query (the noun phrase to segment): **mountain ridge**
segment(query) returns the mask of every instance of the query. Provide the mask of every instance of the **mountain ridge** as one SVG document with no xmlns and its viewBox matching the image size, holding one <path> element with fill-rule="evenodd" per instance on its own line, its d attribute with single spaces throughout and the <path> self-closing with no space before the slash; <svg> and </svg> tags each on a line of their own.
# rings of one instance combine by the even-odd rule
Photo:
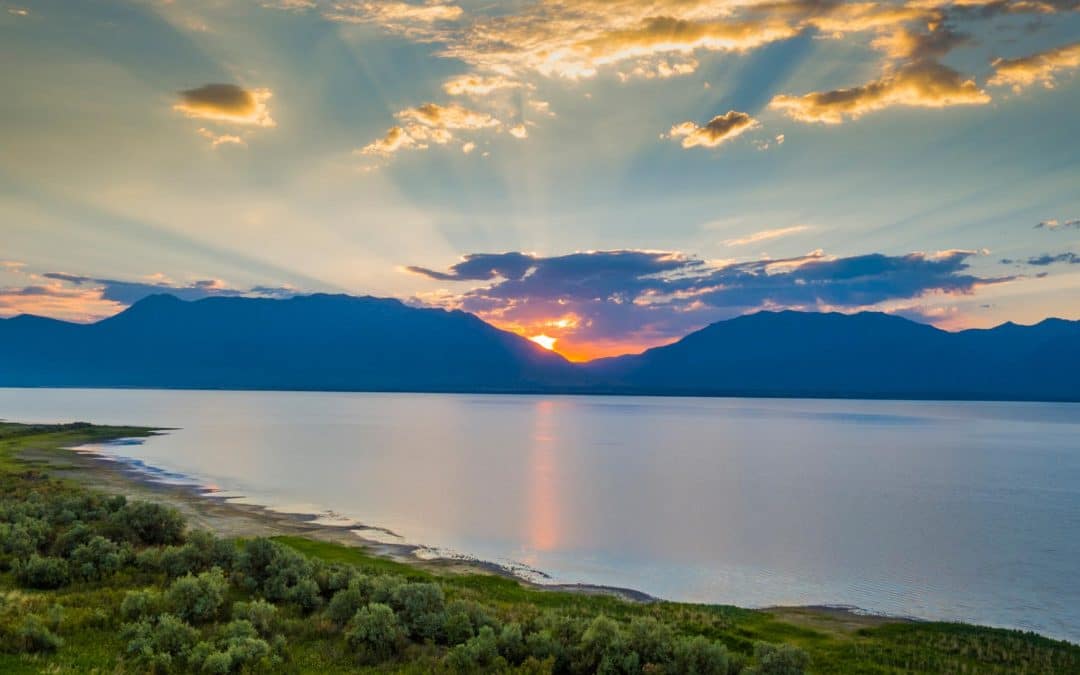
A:
<svg viewBox="0 0 1080 675">
<path fill-rule="evenodd" d="M 631 354 L 574 364 L 520 336 L 499 329 L 464 311 L 413 307 L 393 298 L 318 294 L 281 299 L 216 297 L 187 302 L 166 293 L 144 298 L 118 314 L 91 324 L 77 324 L 27 314 L 0 320 L 0 386 L 56 386 L 535 393 L 797 397 L 992 399 L 1080 401 L 1080 321 L 1049 318 L 1027 327 L 1009 321 L 993 328 L 950 332 L 892 314 L 780 311 L 761 311 L 710 324 L 670 344 Z"/>
</svg>

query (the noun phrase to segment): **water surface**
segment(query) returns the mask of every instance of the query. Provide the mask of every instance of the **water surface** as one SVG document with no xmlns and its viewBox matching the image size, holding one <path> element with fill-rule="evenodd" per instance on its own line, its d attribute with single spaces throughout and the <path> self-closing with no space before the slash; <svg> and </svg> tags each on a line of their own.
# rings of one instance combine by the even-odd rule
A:
<svg viewBox="0 0 1080 675">
<path fill-rule="evenodd" d="M 105 451 L 272 506 L 316 512 L 325 510 L 399 533 L 406 541 L 540 570 L 561 582 L 587 582 L 635 588 L 669 599 L 760 606 L 783 604 L 842 604 L 882 613 L 1017 627 L 1080 642 L 1080 404 L 505 396 L 36 389 L 0 391 L 0 416 L 15 421 L 73 421 L 179 427 L 144 444 L 112 446 Z"/>
</svg>

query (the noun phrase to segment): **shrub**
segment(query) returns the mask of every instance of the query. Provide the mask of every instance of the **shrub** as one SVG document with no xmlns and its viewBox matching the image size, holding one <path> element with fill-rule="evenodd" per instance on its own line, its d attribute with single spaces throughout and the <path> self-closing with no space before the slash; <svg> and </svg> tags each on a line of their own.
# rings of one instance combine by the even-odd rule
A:
<svg viewBox="0 0 1080 675">
<path fill-rule="evenodd" d="M 522 630 L 520 625 L 516 623 L 507 623 L 498 636 L 498 651 L 508 662 L 515 665 L 523 662 L 527 656 L 526 652 L 524 639 Z"/>
<path fill-rule="evenodd" d="M 363 595 L 358 588 L 352 586 L 334 594 L 328 605 L 327 612 L 328 617 L 339 627 L 344 626 L 356 613 L 360 609 L 366 605 Z"/>
<path fill-rule="evenodd" d="M 16 647 L 18 651 L 28 653 L 55 651 L 63 645 L 63 640 L 57 636 L 43 623 L 39 617 L 32 615 L 27 615 L 23 620 L 16 634 Z"/>
<path fill-rule="evenodd" d="M 160 611 L 161 603 L 161 595 L 154 591 L 128 591 L 120 605 L 120 615 L 123 620 L 129 622 L 136 622 L 153 617 Z"/>
<path fill-rule="evenodd" d="M 468 614 L 463 611 L 458 610 L 448 614 L 444 629 L 444 636 L 448 645 L 455 645 L 465 643 L 475 634 L 472 623 Z"/>
<path fill-rule="evenodd" d="M 409 636 L 417 640 L 435 640 L 442 635 L 446 620 L 445 601 L 441 587 L 432 583 L 413 583 L 400 585 L 393 593 L 393 606 Z"/>
<path fill-rule="evenodd" d="M 701 675 L 727 675 L 729 667 L 729 659 L 727 650 L 722 644 L 711 641 L 700 635 L 698 636 L 681 638 L 675 643 L 674 656 L 675 671 L 681 673 L 691 673 Z"/>
<path fill-rule="evenodd" d="M 384 604 L 373 603 L 359 610 L 351 621 L 349 629 L 346 633 L 346 640 L 350 647 L 357 651 L 362 660 L 375 663 L 387 660 L 400 653 L 405 641 L 405 632 L 392 609 Z"/>
<path fill-rule="evenodd" d="M 257 599 L 250 602 L 234 602 L 232 616 L 234 620 L 245 620 L 251 623 L 257 632 L 265 637 L 273 632 L 277 619 L 277 607 L 261 599 Z"/>
<path fill-rule="evenodd" d="M 498 642 L 494 632 L 490 626 L 483 626 L 477 634 L 466 642 L 453 648 L 446 657 L 446 665 L 452 670 L 460 673 L 487 672 L 505 669 L 507 665 L 506 661 L 498 652 Z"/>
<path fill-rule="evenodd" d="M 196 574 L 217 567 L 223 570 L 232 570 L 237 554 L 236 548 L 230 541 L 219 539 L 206 531 L 196 531 L 188 534 L 186 545 L 180 546 L 171 546 L 161 551 L 160 567 L 170 578 L 177 578 L 189 574 Z"/>
<path fill-rule="evenodd" d="M 168 670 L 174 667 L 179 668 L 186 662 L 198 639 L 198 632 L 175 615 L 163 614 L 158 619 L 156 625 L 146 620 L 125 624 L 121 634 L 123 639 L 128 641 L 126 655 L 145 670 Z"/>
<path fill-rule="evenodd" d="M 309 613 L 318 609 L 322 604 L 322 599 L 320 594 L 318 585 L 312 577 L 298 579 L 295 584 L 288 588 L 286 595 L 286 599 L 295 604 L 305 613 Z"/>
<path fill-rule="evenodd" d="M 672 660 L 674 644 L 674 636 L 670 627 L 651 617 L 637 617 L 630 622 L 627 632 L 628 645 L 630 650 L 637 653 L 643 665 L 651 663 L 660 666 L 667 664 Z"/>
<path fill-rule="evenodd" d="M 227 590 L 227 583 L 221 570 L 215 569 L 202 573 L 197 576 L 188 575 L 174 581 L 167 591 L 166 601 L 170 609 L 180 617 L 193 623 L 205 622 L 214 619 L 218 614 L 224 601 L 224 597 Z"/>
<path fill-rule="evenodd" d="M 26 557 L 38 552 L 48 540 L 49 530 L 48 524 L 43 520 L 35 518 L 25 518 L 4 529 L 0 533 L 3 537 L 3 551 L 18 557 Z"/>
<path fill-rule="evenodd" d="M 185 523 L 183 518 L 176 510 L 157 503 L 137 501 L 128 503 L 111 515 L 110 524 L 118 536 L 133 542 L 146 545 L 160 545 L 177 544 L 182 541 Z"/>
<path fill-rule="evenodd" d="M 17 563 L 15 567 L 15 574 L 20 583 L 29 588 L 42 589 L 57 589 L 67 584 L 70 580 L 70 575 L 68 562 L 60 558 L 44 557 L 34 554 L 28 559 Z"/>
<path fill-rule="evenodd" d="M 85 580 L 98 580 L 112 575 L 118 572 L 131 555 L 130 550 L 124 550 L 111 541 L 101 536 L 94 536 L 87 542 L 76 547 L 71 555 L 71 569 L 75 576 Z"/>
<path fill-rule="evenodd" d="M 595 618 L 588 626 L 582 635 L 578 648 L 579 669 L 587 672 L 608 673 L 632 672 L 638 669 L 638 659 L 636 654 L 629 651 L 626 640 L 618 623 L 602 615 Z"/>
<path fill-rule="evenodd" d="M 52 548 L 53 553 L 61 557 L 69 557 L 77 547 L 88 542 L 93 536 L 93 530 L 83 523 L 79 522 L 58 536 L 55 541 Z"/>
<path fill-rule="evenodd" d="M 759 675 L 802 675 L 810 660 L 808 654 L 795 646 L 786 644 L 778 645 L 762 642 L 757 642 L 754 646 L 754 656 L 758 663 L 753 672 Z"/>
</svg>

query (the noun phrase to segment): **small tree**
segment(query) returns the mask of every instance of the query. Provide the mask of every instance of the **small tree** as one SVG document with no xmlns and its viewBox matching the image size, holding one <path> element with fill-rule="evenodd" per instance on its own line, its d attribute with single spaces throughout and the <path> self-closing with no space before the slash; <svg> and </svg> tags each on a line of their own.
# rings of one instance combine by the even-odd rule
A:
<svg viewBox="0 0 1080 675">
<path fill-rule="evenodd" d="M 197 576 L 188 575 L 177 580 L 169 587 L 166 598 L 168 607 L 180 617 L 193 623 L 207 622 L 215 618 L 221 609 L 227 589 L 227 583 L 221 570 L 216 568 L 210 571 L 202 573 Z"/>
<path fill-rule="evenodd" d="M 802 675 L 810 661 L 808 654 L 795 646 L 786 644 L 776 645 L 764 642 L 757 642 L 754 646 L 754 656 L 758 663 L 757 667 L 754 672 L 760 675 Z"/>
<path fill-rule="evenodd" d="M 357 652 L 363 661 L 375 663 L 384 661 L 400 653 L 405 641 L 405 632 L 393 610 L 385 604 L 373 603 L 359 610 L 354 617 L 346 634 L 347 643 Z"/>
<path fill-rule="evenodd" d="M 68 563 L 63 559 L 52 557 L 43 557 L 33 553 L 29 559 L 18 562 L 15 567 L 15 574 L 20 583 L 30 588 L 47 590 L 60 588 L 70 582 L 70 573 Z"/>
<path fill-rule="evenodd" d="M 711 641 L 701 635 L 681 638 L 676 642 L 674 650 L 675 672 L 699 675 L 727 675 L 729 666 L 729 659 L 726 647 L 720 643 Z"/>
</svg>

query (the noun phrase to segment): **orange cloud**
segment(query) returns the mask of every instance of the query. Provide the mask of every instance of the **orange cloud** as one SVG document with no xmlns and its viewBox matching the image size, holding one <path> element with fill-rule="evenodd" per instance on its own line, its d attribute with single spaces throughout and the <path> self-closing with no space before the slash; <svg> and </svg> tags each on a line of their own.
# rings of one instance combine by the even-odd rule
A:
<svg viewBox="0 0 1080 675">
<path fill-rule="evenodd" d="M 190 117 L 220 122 L 267 127 L 274 127 L 277 123 L 270 117 L 266 102 L 272 95 L 270 89 L 255 89 L 249 90 L 233 84 L 208 84 L 198 88 L 181 91 L 179 101 L 172 108 Z"/>
<path fill-rule="evenodd" d="M 669 133 L 672 138 L 682 138 L 681 144 L 683 148 L 703 147 L 714 148 L 725 142 L 734 138 L 749 130 L 759 126 L 759 122 L 746 113 L 731 110 L 726 113 L 715 117 L 703 126 L 699 126 L 689 121 L 673 126 Z"/>
<path fill-rule="evenodd" d="M 990 103 L 991 97 L 970 79 L 965 79 L 955 70 L 936 62 L 920 62 L 909 65 L 870 83 L 852 88 L 810 93 L 802 96 L 778 95 L 771 100 L 769 107 L 783 112 L 796 121 L 838 124 L 848 118 L 857 118 L 865 114 L 894 106 L 937 108 L 960 105 L 976 105 Z"/>
<path fill-rule="evenodd" d="M 1057 76 L 1064 71 L 1080 68 L 1080 43 L 1073 44 L 1015 59 L 997 59 L 992 63 L 996 71 L 987 84 L 994 86 L 1010 86 L 1015 93 L 1038 83 L 1047 88 L 1054 88 Z"/>
</svg>

